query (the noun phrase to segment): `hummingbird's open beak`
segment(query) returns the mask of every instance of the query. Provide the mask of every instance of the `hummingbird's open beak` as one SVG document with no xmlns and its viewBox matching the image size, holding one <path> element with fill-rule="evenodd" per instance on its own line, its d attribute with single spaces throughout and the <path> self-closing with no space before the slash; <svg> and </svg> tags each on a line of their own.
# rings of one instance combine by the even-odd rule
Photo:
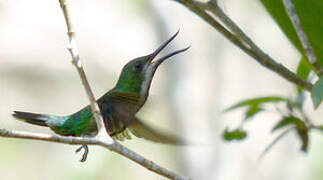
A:
<svg viewBox="0 0 323 180">
<path fill-rule="evenodd" d="M 153 61 L 154 59 L 167 45 L 178 35 L 179 31 L 177 31 L 172 37 L 165 42 L 156 50 L 151 54 L 148 56 L 150 56 L 149 61 L 150 64 L 149 65 L 155 70 L 162 62 L 171 57 L 175 55 L 185 51 L 191 47 L 189 46 L 183 49 L 178 50 L 168 54 L 165 56 L 154 61 Z"/>
<path fill-rule="evenodd" d="M 144 81 L 142 84 L 141 93 L 146 94 L 148 94 L 149 89 L 155 72 L 159 65 L 167 59 L 179 53 L 186 51 L 190 46 L 186 48 L 178 50 L 168 54 L 167 55 L 156 60 L 153 59 L 178 35 L 179 31 L 177 31 L 172 37 L 165 42 L 156 50 L 151 54 L 147 56 L 147 57 L 145 60 L 147 65 L 145 66 L 147 67 L 144 72 Z"/>
</svg>

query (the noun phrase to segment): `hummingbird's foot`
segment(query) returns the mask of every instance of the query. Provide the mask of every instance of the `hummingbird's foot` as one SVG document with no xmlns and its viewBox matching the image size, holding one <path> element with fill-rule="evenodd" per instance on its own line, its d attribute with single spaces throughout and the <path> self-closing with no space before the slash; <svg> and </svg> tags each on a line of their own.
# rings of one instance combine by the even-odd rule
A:
<svg viewBox="0 0 323 180">
<path fill-rule="evenodd" d="M 87 145 L 82 145 L 82 146 L 78 148 L 75 152 L 75 153 L 79 153 L 83 148 L 84 150 L 84 152 L 80 161 L 81 162 L 85 162 L 87 158 L 89 151 L 89 149 Z"/>
</svg>

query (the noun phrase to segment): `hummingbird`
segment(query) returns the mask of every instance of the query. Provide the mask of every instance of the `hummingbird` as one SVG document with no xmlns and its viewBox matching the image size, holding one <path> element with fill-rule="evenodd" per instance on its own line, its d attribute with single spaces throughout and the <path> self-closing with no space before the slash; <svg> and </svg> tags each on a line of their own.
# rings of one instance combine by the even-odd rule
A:
<svg viewBox="0 0 323 180">
<path fill-rule="evenodd" d="M 121 141 L 131 138 L 130 131 L 134 136 L 155 142 L 170 144 L 183 144 L 182 140 L 174 136 L 159 131 L 145 123 L 141 119 L 136 116 L 136 114 L 144 105 L 149 95 L 149 91 L 153 77 L 158 67 L 166 60 L 175 55 L 186 51 L 189 47 L 175 51 L 155 60 L 156 56 L 178 35 L 179 31 L 177 31 L 173 36 L 166 41 L 152 53 L 148 55 L 136 58 L 128 62 L 123 68 L 116 84 L 112 89 L 96 100 L 101 111 L 106 131 L 113 139 Z M 57 134 L 64 136 L 74 136 L 79 137 L 90 136 L 94 136 L 98 133 L 96 122 L 93 116 L 90 106 L 89 105 L 70 115 L 62 116 L 33 113 L 28 112 L 14 111 L 13 116 L 18 119 L 28 123 L 40 126 L 48 127 Z M 75 152 L 77 152 L 83 148 L 85 148 L 86 155 L 80 161 L 85 161 L 87 156 L 88 146 L 84 145 Z"/>
</svg>

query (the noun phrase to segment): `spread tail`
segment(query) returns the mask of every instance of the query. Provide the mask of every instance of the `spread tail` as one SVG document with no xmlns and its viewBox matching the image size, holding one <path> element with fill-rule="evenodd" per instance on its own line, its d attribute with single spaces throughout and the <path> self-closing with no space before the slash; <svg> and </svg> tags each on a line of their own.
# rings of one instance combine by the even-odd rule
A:
<svg viewBox="0 0 323 180">
<path fill-rule="evenodd" d="M 46 122 L 51 119 L 46 115 L 39 114 L 33 113 L 17 111 L 14 111 L 13 116 L 25 122 L 36 125 L 43 126 L 48 126 Z"/>
</svg>

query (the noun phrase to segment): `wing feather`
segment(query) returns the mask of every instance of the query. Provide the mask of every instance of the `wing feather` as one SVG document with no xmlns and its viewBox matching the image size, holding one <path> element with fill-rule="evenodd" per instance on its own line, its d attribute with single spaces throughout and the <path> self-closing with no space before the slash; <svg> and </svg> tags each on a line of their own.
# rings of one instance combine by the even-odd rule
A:
<svg viewBox="0 0 323 180">
<path fill-rule="evenodd" d="M 155 142 L 169 144 L 183 145 L 186 144 L 183 140 L 177 137 L 164 133 L 161 132 L 151 127 L 146 124 L 144 124 L 141 120 L 136 117 L 134 121 L 128 126 L 128 128 L 131 132 L 131 133 L 137 137 L 142 138 Z"/>
</svg>

